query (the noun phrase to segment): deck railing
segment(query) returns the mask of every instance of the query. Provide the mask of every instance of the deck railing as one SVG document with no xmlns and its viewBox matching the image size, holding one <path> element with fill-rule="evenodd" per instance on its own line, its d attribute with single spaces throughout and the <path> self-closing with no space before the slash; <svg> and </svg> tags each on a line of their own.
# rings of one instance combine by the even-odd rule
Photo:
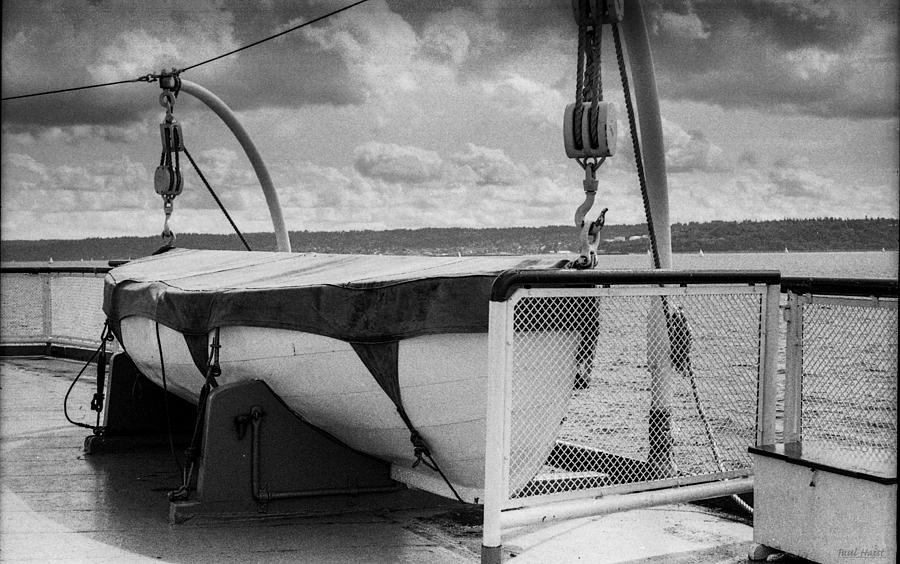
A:
<svg viewBox="0 0 900 564">
<path fill-rule="evenodd" d="M 0 269 L 0 345 L 18 350 L 46 350 L 69 347 L 91 349 L 98 347 L 105 319 L 102 309 L 103 299 L 103 279 L 111 267 L 57 266 L 24 267 L 3 265 Z"/>
<path fill-rule="evenodd" d="M 483 562 L 499 562 L 503 530 L 548 520 L 591 515 L 752 491 L 753 469 L 747 446 L 803 440 L 804 449 L 835 454 L 849 467 L 876 467 L 896 473 L 897 421 L 897 281 L 780 278 L 776 273 L 695 272 L 613 273 L 593 272 L 537 273 L 514 273 L 497 282 L 491 304 L 490 366 L 486 452 Z M 528 426 L 536 409 L 554 409 L 561 413 L 559 426 L 548 430 Z M 547 348 L 570 350 L 567 360 L 548 361 Z M 544 374 L 541 383 L 533 382 L 532 374 Z"/>
</svg>

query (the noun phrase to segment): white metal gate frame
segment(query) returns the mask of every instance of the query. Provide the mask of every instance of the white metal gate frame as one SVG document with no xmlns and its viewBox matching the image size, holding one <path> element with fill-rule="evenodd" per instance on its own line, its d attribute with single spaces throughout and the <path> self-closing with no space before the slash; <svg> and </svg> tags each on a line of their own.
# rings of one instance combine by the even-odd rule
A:
<svg viewBox="0 0 900 564">
<path fill-rule="evenodd" d="M 825 425 L 829 434 L 847 430 L 826 427 L 834 421 L 825 421 L 821 414 L 804 422 L 804 379 L 809 368 L 806 358 L 805 341 L 811 329 L 807 313 L 812 305 L 820 310 L 833 310 L 833 316 L 868 310 L 871 317 L 878 317 L 883 322 L 893 317 L 894 325 L 892 335 L 883 334 L 886 327 L 868 326 L 842 329 L 866 329 L 866 335 L 854 334 L 852 342 L 845 344 L 847 350 L 860 353 L 864 343 L 872 339 L 887 338 L 883 344 L 888 354 L 881 359 L 892 365 L 893 379 L 887 389 L 877 390 L 890 396 L 881 399 L 893 404 L 893 412 L 889 415 L 882 414 L 879 422 L 887 431 L 881 434 L 894 437 L 891 445 L 853 445 L 856 455 L 871 462 L 896 464 L 897 448 L 896 434 L 897 430 L 897 383 L 896 379 L 897 321 L 898 300 L 895 287 L 893 292 L 873 289 L 856 290 L 848 286 L 843 296 L 840 289 L 823 289 L 814 293 L 806 289 L 795 290 L 789 286 L 784 318 L 787 324 L 786 338 L 783 443 L 803 441 L 805 424 Z M 866 385 L 846 365 L 839 364 L 834 367 L 834 376 L 830 378 L 830 394 L 841 400 L 853 399 Z M 846 446 L 838 446 L 833 437 L 826 442 L 827 449 L 840 450 Z M 865 424 L 860 415 L 854 423 Z M 870 411 L 866 414 L 870 418 L 877 416 Z M 853 419 L 850 413 L 844 413 L 845 417 Z M 883 332 L 873 335 L 878 328 Z"/>
<path fill-rule="evenodd" d="M 523 498 L 509 496 L 514 316 L 516 304 L 526 297 L 678 296 L 683 295 L 755 294 L 760 296 L 759 355 L 756 406 L 756 444 L 773 443 L 775 430 L 776 384 L 775 379 L 779 321 L 780 275 L 776 272 L 730 272 L 716 271 L 694 272 L 655 271 L 648 272 L 542 271 L 512 271 L 501 276 L 495 284 L 490 304 L 489 323 L 489 370 L 487 388 L 486 441 L 482 562 L 501 562 L 502 532 L 516 527 L 556 520 L 601 515 L 643 507 L 691 501 L 751 492 L 753 487 L 752 468 L 713 473 L 702 476 L 678 477 L 610 487 L 601 487 Z M 667 351 L 669 338 L 663 338 Z"/>
</svg>

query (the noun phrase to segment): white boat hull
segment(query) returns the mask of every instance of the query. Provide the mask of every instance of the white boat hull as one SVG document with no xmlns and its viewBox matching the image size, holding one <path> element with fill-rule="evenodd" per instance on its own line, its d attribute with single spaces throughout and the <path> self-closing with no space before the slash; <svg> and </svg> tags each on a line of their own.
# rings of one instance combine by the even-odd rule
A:
<svg viewBox="0 0 900 564">
<path fill-rule="evenodd" d="M 414 458 L 409 431 L 394 405 L 348 342 L 294 330 L 224 325 L 220 333 L 221 384 L 255 379 L 264 380 L 287 405 L 305 420 L 331 434 L 350 447 L 392 463 L 394 478 L 418 488 L 449 496 L 451 491 L 435 472 L 421 465 L 413 469 Z M 410 420 L 428 444 L 435 460 L 466 502 L 479 502 L 483 497 L 487 368 L 488 364 L 487 333 L 452 333 L 414 337 L 399 341 L 398 375 L 402 401 Z M 553 446 L 554 440 L 567 408 L 575 372 L 574 360 L 579 334 L 567 331 L 551 339 L 534 338 L 554 343 L 553 350 L 540 350 L 514 377 L 543 401 L 537 410 L 533 402 L 527 413 L 513 409 L 512 428 L 520 428 L 518 418 L 528 418 L 533 433 L 520 442 L 544 447 L 530 450 L 528 461 L 511 471 L 509 487 L 513 490 L 527 483 L 540 469 Z M 204 379 L 194 363 L 181 333 L 159 324 L 159 333 L 166 378 L 165 387 L 171 392 L 196 404 Z M 145 317 L 131 316 L 121 319 L 122 344 L 144 375 L 160 386 L 164 385 L 155 321 Z"/>
</svg>

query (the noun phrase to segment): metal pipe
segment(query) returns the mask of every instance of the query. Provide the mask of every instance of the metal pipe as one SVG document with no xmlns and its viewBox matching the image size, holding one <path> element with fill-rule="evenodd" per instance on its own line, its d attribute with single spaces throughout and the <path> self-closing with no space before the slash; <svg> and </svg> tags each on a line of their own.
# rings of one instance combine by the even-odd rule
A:
<svg viewBox="0 0 900 564">
<path fill-rule="evenodd" d="M 276 241 L 277 250 L 283 252 L 291 252 L 290 242 L 279 200 L 270 176 L 262 158 L 251 139 L 234 113 L 223 101 L 210 91 L 194 82 L 181 78 L 181 90 L 197 98 L 209 107 L 229 128 L 244 150 L 251 163 L 262 188 L 270 214 Z"/>
<path fill-rule="evenodd" d="M 538 523 L 591 516 L 599 516 L 629 510 L 708 499 L 734 494 L 752 492 L 754 480 L 752 476 L 739 479 L 693 485 L 676 488 L 595 498 L 575 500 L 513 510 L 505 511 L 501 516 L 503 528 L 508 529 Z"/>
<path fill-rule="evenodd" d="M 787 443 L 799 441 L 801 434 L 802 393 L 803 337 L 803 309 L 806 300 L 804 296 L 793 293 L 788 293 L 785 346 L 785 381 L 784 398 L 782 443 Z"/>
<path fill-rule="evenodd" d="M 760 344 L 758 386 L 757 404 L 758 404 L 756 445 L 764 445 L 773 443 L 775 436 L 776 398 L 777 393 L 776 382 L 777 365 L 776 361 L 779 345 L 779 314 L 780 287 L 776 285 L 768 285 L 761 309 Z"/>
<path fill-rule="evenodd" d="M 509 456 L 510 420 L 508 416 L 510 395 L 509 378 L 511 371 L 511 355 L 507 340 L 512 331 L 512 312 L 514 306 L 505 301 L 490 301 L 489 306 L 489 337 L 488 348 L 489 368 L 487 385 L 486 436 L 482 548 L 482 564 L 498 564 L 500 560 L 501 534 L 501 512 L 508 495 L 507 483 Z"/>
<path fill-rule="evenodd" d="M 350 488 L 325 488 L 294 491 L 279 491 L 273 492 L 262 489 L 261 484 L 260 427 L 262 418 L 264 414 L 258 406 L 254 406 L 250 411 L 251 434 L 251 476 L 252 496 L 257 503 L 267 503 L 274 500 L 280 500 L 332 495 L 356 495 L 364 493 L 382 493 L 396 491 L 404 487 L 401 485 L 377 486 Z"/>
<path fill-rule="evenodd" d="M 625 5 L 622 28 L 635 100 L 647 184 L 646 188 L 650 211 L 660 262 L 659 268 L 666 269 L 672 268 L 671 232 L 669 214 L 668 187 L 667 183 L 664 146 L 658 96 L 650 45 L 640 0 L 628 0 Z"/>
</svg>

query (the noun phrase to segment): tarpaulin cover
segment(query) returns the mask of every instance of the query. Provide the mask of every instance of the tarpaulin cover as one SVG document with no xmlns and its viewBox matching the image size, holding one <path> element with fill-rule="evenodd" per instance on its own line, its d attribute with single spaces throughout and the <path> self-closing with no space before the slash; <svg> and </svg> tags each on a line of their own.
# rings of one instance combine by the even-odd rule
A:
<svg viewBox="0 0 900 564">
<path fill-rule="evenodd" d="M 120 319 L 134 315 L 147 317 L 184 334 L 198 367 L 205 364 L 206 336 L 213 328 L 227 326 L 249 326 L 296 330 L 349 341 L 391 398 L 399 401 L 396 379 L 396 341 L 426 334 L 487 332 L 490 288 L 498 274 L 512 268 L 554 268 L 560 261 L 554 258 L 492 257 L 443 257 L 299 254 L 274 252 L 175 250 L 163 254 L 138 260 L 112 270 L 105 279 L 104 310 L 116 335 L 121 338 Z"/>
</svg>

